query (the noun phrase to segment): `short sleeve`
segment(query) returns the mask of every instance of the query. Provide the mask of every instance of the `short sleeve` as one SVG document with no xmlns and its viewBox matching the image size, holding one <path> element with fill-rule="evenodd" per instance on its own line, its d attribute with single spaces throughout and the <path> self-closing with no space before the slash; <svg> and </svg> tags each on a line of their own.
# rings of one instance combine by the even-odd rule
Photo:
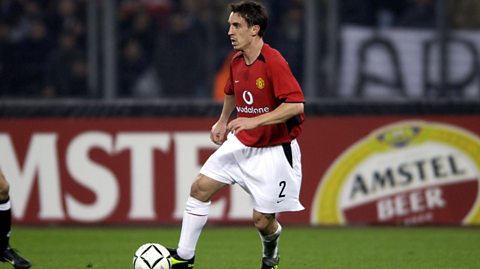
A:
<svg viewBox="0 0 480 269">
<path fill-rule="evenodd" d="M 285 102 L 304 102 L 304 96 L 299 84 L 295 77 L 294 77 L 286 60 L 279 55 L 270 62 L 269 67 L 275 95 L 277 98 Z"/>
</svg>

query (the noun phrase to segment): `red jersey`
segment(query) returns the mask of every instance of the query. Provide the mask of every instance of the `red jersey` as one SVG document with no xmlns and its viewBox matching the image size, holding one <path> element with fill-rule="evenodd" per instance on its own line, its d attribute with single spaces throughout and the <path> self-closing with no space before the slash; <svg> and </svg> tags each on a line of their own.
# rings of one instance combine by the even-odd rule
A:
<svg viewBox="0 0 480 269">
<path fill-rule="evenodd" d="M 292 103 L 304 102 L 304 97 L 298 82 L 293 75 L 286 61 L 278 51 L 272 48 L 268 44 L 264 44 L 260 54 L 254 63 L 250 65 L 246 65 L 242 52 L 238 52 L 233 58 L 230 65 L 230 75 L 225 87 L 225 94 L 230 95 L 234 94 L 236 107 L 237 117 L 254 117 L 264 113 L 270 112 L 277 108 L 282 102 Z M 260 147 L 271 146 L 289 142 L 298 136 L 301 132 L 304 115 L 303 113 L 290 119 L 283 123 L 258 127 L 254 129 L 242 131 L 236 134 L 237 138 L 245 145 L 255 147 Z"/>
</svg>

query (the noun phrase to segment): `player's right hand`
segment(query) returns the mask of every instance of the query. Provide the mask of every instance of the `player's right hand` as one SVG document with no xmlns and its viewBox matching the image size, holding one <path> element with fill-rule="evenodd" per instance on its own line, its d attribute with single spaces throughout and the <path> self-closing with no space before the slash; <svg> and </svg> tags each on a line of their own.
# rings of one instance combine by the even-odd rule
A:
<svg viewBox="0 0 480 269">
<path fill-rule="evenodd" d="M 226 139 L 227 128 L 227 124 L 226 123 L 216 122 L 212 127 L 211 129 L 210 138 L 212 141 L 214 143 L 218 145 L 222 145 Z"/>
</svg>

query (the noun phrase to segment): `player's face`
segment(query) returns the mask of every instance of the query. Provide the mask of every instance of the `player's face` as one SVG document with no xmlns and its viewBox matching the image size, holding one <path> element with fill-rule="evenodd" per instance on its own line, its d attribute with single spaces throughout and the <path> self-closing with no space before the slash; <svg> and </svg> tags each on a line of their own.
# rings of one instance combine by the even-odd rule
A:
<svg viewBox="0 0 480 269">
<path fill-rule="evenodd" d="M 230 25 L 228 33 L 232 45 L 235 50 L 239 50 L 244 51 L 250 45 L 252 41 L 254 36 L 256 36 L 258 32 L 257 27 L 253 26 L 249 27 L 245 19 L 238 14 L 232 12 L 229 17 L 228 21 Z"/>
</svg>

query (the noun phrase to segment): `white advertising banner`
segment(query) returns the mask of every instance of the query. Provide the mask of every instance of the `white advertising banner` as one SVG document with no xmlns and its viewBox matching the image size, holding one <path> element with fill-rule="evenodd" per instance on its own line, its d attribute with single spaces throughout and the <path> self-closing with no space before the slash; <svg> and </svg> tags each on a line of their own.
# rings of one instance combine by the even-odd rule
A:
<svg viewBox="0 0 480 269">
<path fill-rule="evenodd" d="M 343 96 L 391 97 L 410 97 L 435 96 L 439 95 L 438 86 L 440 82 L 440 46 L 435 31 L 429 30 L 391 28 L 387 29 L 375 29 L 363 27 L 347 26 L 342 29 L 342 46 L 340 74 L 338 95 Z M 448 84 L 449 92 L 446 96 L 480 96 L 479 63 L 480 39 L 480 32 L 474 31 L 456 31 L 448 38 L 447 47 L 447 74 L 444 80 Z"/>
</svg>

